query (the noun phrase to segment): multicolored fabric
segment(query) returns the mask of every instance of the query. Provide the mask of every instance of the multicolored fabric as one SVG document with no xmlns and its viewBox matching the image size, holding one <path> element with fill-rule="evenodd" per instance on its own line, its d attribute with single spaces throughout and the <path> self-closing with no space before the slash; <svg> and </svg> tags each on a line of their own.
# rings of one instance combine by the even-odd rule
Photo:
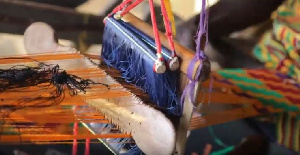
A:
<svg viewBox="0 0 300 155">
<path fill-rule="evenodd" d="M 265 63 L 265 67 L 269 69 L 277 71 L 290 76 L 294 79 L 299 83 L 300 81 L 300 58 L 299 54 L 300 50 L 300 0 L 287 0 L 274 12 L 273 21 L 273 28 L 269 31 L 264 34 L 259 42 L 253 51 L 255 57 L 257 57 L 261 62 Z M 295 151 L 299 151 L 299 132 L 300 132 L 298 115 L 293 114 L 295 113 L 285 112 L 287 113 L 282 113 L 277 116 L 278 118 L 276 122 L 277 126 L 277 142 Z M 283 95 L 287 92 L 299 92 L 299 89 L 300 88 L 293 88 L 293 90 L 288 86 L 276 89 L 277 93 L 279 89 L 283 90 L 278 93 L 286 98 L 289 96 Z M 299 99 L 294 100 L 286 99 L 290 101 L 287 101 L 295 105 L 299 105 Z M 264 84 L 268 85 L 272 80 Z M 299 93 L 298 94 L 294 94 L 294 96 L 299 96 Z M 275 103 L 281 99 L 278 100 L 273 102 Z"/>
<path fill-rule="evenodd" d="M 240 96 L 257 99 L 261 103 L 265 106 L 269 106 L 275 109 L 279 109 L 283 111 L 298 112 L 300 107 L 300 96 L 297 94 L 300 94 L 300 84 L 295 83 L 290 77 L 278 72 L 273 71 L 265 69 L 228 69 L 224 70 L 217 71 L 214 75 L 214 80 L 225 84 L 224 86 L 228 85 L 230 87 L 231 91 Z"/>
<path fill-rule="evenodd" d="M 266 68 L 277 70 L 283 73 L 293 77 L 293 78 L 298 79 L 300 72 L 300 58 L 299 54 L 300 46 L 300 0 L 288 0 L 280 6 L 274 14 L 273 29 L 265 33 L 262 37 L 260 41 L 254 49 L 254 56 L 258 58 L 261 62 L 265 63 Z"/>
<path fill-rule="evenodd" d="M 300 151 L 299 147 L 299 138 L 300 126 L 299 128 L 300 123 L 300 119 L 294 115 L 293 115 L 290 113 L 282 113 L 278 114 L 276 123 L 277 127 L 277 141 L 278 143 L 283 145 L 286 146 L 286 147 L 298 152 Z"/>
<path fill-rule="evenodd" d="M 295 151 L 300 151 L 299 140 L 300 124 L 300 117 L 299 113 L 300 103 L 300 84 L 299 84 L 289 76 L 278 72 L 267 69 L 228 69 L 224 70 L 221 70 L 214 73 L 214 79 L 215 83 L 214 88 L 218 87 L 226 88 L 230 88 L 230 91 L 236 95 L 247 98 L 256 100 L 255 105 L 259 108 L 255 108 L 259 114 L 270 114 L 275 113 L 275 117 L 272 115 L 263 115 L 263 117 L 259 116 L 257 120 L 265 121 L 273 123 L 277 125 L 277 142 L 282 145 Z"/>
</svg>

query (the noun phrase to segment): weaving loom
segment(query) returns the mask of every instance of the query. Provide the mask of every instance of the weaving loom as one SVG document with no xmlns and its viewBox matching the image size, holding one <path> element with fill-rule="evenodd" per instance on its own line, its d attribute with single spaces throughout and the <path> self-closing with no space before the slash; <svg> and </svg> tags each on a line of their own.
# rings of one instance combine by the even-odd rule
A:
<svg viewBox="0 0 300 155">
<path fill-rule="evenodd" d="M 0 77 L 1 81 L 0 96 L 2 124 L 1 129 L 0 144 L 73 144 L 73 155 L 77 154 L 77 145 L 84 140 L 86 145 L 85 154 L 89 154 L 89 143 L 95 140 L 105 145 L 115 154 L 184 154 L 188 131 L 244 118 L 288 111 L 288 115 L 279 114 L 280 121 L 278 134 L 280 143 L 287 145 L 294 149 L 299 151 L 299 143 L 297 139 L 293 142 L 289 139 L 292 135 L 299 136 L 299 124 L 297 119 L 299 108 L 298 101 L 299 85 L 296 80 L 282 73 L 263 69 L 227 69 L 213 72 L 211 80 L 207 80 L 210 74 L 210 64 L 206 57 L 201 55 L 207 40 L 203 42 L 207 30 L 206 19 L 205 0 L 203 0 L 199 31 L 197 41 L 202 44 L 197 46 L 196 53 L 180 45 L 172 38 L 175 33 L 174 22 L 168 12 L 163 8 L 170 7 L 166 0 L 162 2 L 162 12 L 171 19 L 164 17 L 166 35 L 155 30 L 155 18 L 151 20 L 153 25 L 149 25 L 128 12 L 142 0 L 125 0 L 104 20 L 105 26 L 101 57 L 93 55 L 82 55 L 73 48 L 59 45 L 53 29 L 45 23 L 34 23 L 26 30 L 24 42 L 29 55 L 0 58 Z M 283 119 L 294 125 L 287 137 L 282 129 L 286 130 L 290 128 L 284 126 Z M 30 80 L 30 73 L 35 77 Z M 226 151 L 235 149 L 231 147 Z M 19 76 L 26 79 L 20 80 Z"/>
<path fill-rule="evenodd" d="M 114 154 L 184 154 L 188 131 L 213 125 L 249 117 L 274 114 L 278 116 L 277 142 L 294 150 L 299 151 L 299 96 L 299 84 L 296 80 L 297 68 L 289 66 L 291 62 L 285 62 L 284 48 L 271 41 L 271 33 L 267 33 L 261 40 L 261 44 L 266 43 L 274 45 L 268 50 L 260 45 L 254 49 L 254 53 L 261 61 L 266 63 L 267 68 L 278 68 L 290 69 L 285 73 L 263 69 L 228 69 L 212 72 L 212 80 L 207 80 L 210 73 L 210 65 L 206 57 L 191 65 L 205 45 L 202 38 L 207 28 L 205 24 L 205 0 L 203 1 L 199 32 L 197 41 L 202 43 L 197 49 L 196 53 L 185 48 L 176 42 L 172 38 L 176 33 L 171 15 L 165 8 L 171 7 L 168 1 L 161 1 L 163 14 L 168 14 L 169 20 L 164 15 L 166 35 L 155 30 L 155 17 L 150 26 L 128 12 L 143 0 L 125 0 L 106 18 L 101 57 L 92 55 L 81 55 L 76 49 L 59 45 L 53 29 L 45 23 L 34 23 L 26 31 L 24 35 L 25 48 L 30 55 L 0 58 L 0 91 L 1 115 L 0 144 L 73 144 L 73 155 L 77 154 L 77 144 L 85 141 L 85 155 L 90 154 L 89 143 L 102 143 Z M 293 40 L 297 48 L 297 37 L 293 36 L 292 29 L 286 28 L 279 24 L 273 29 L 279 39 Z M 231 146 L 213 155 L 225 154 L 235 148 Z M 268 53 L 271 48 L 280 61 L 275 61 L 274 56 Z M 284 11 L 277 21 L 283 21 Z M 288 51 L 289 55 L 295 55 L 292 51 Z M 146 50 L 146 56 L 140 53 Z M 30 80 L 30 74 L 35 76 Z M 283 30 L 285 33 L 279 36 Z M 156 16 L 151 12 L 152 17 Z"/>
<path fill-rule="evenodd" d="M 86 95 L 70 96 L 69 92 L 66 91 L 64 98 L 59 104 L 47 107 L 36 108 L 33 105 L 37 104 L 41 101 L 37 100 L 31 102 L 26 100 L 26 106 L 24 104 L 25 109 L 9 113 L 9 117 L 4 119 L 6 124 L 2 130 L 1 142 L 5 143 L 6 142 L 24 143 L 28 142 L 45 143 L 52 141 L 63 140 L 82 139 L 91 138 L 89 139 L 102 138 L 128 138 L 132 136 L 124 133 L 102 134 L 93 135 L 85 126 L 80 126 L 76 129 L 79 135 L 73 135 L 71 125 L 74 123 L 109 123 L 108 119 L 98 113 L 98 111 L 105 112 L 101 110 L 107 109 L 107 110 L 115 108 L 118 104 L 122 104 L 115 111 L 122 121 L 123 122 L 130 125 L 130 123 L 134 124 L 134 122 L 126 122 L 127 118 L 121 115 L 126 115 L 129 117 L 134 113 L 139 116 L 155 115 L 162 123 L 165 124 L 156 134 L 158 135 L 166 129 L 165 137 L 169 134 L 174 134 L 172 126 L 166 127 L 171 124 L 163 115 L 140 103 L 141 101 L 133 96 L 130 92 L 126 90 L 119 84 L 106 74 L 103 70 L 99 69 L 80 54 L 65 54 L 34 56 L 29 57 L 46 63 L 57 64 L 62 68 L 67 68 L 66 71 L 75 75 L 91 79 L 105 83 L 111 86 L 109 90 L 103 85 L 92 87 L 86 91 Z M 1 93 L 1 101 L 5 103 L 5 105 L 12 106 L 18 103 L 18 100 L 25 99 L 35 94 L 38 96 L 48 96 L 47 91 L 43 92 L 41 88 L 37 87 L 29 87 L 27 90 L 22 88 L 13 92 Z M 16 65 L 19 63 L 32 66 L 36 64 L 25 61 L 29 59 L 17 59 L 16 63 L 10 63 L 10 65 Z M 139 122 L 143 122 L 148 128 L 150 124 L 155 123 L 155 119 L 149 122 L 140 118 Z M 103 102 L 102 106 L 108 106 L 107 108 L 101 107 L 96 107 L 98 98 L 104 98 L 99 102 Z M 135 105 L 131 112 L 124 113 L 124 109 L 122 112 L 122 107 L 131 110 L 128 107 Z M 5 133 L 10 133 L 10 136 L 5 136 Z M 133 132 L 129 130 L 124 131 L 128 133 Z M 46 106 L 48 102 L 41 104 Z M 133 110 L 136 108 L 143 111 Z M 31 105 L 33 106 L 32 108 L 26 107 Z M 2 66 L 6 61 L 2 61 Z M 111 130 L 116 130 L 116 128 L 111 128 Z M 40 91 L 40 95 L 36 93 Z M 92 108 L 94 104 L 95 108 Z M 101 128 L 97 128 L 99 131 Z M 48 104 L 52 101 L 51 99 Z M 140 114 L 142 111 L 143 115 Z"/>
<path fill-rule="evenodd" d="M 0 92 L 2 124 L 1 133 L 1 143 L 6 144 L 30 143 L 41 144 L 54 144 L 73 143 L 73 154 L 76 154 L 78 140 L 86 139 L 86 154 L 89 154 L 89 144 L 91 139 L 98 139 L 109 147 L 114 153 L 119 154 L 125 149 L 130 154 L 139 152 L 130 152 L 138 149 L 147 154 L 183 154 L 188 130 L 193 129 L 203 123 L 198 115 L 191 119 L 195 107 L 191 101 L 198 98 L 199 84 L 208 78 L 210 70 L 210 63 L 205 59 L 194 64 L 192 69 L 193 87 L 188 90 L 196 93 L 195 98 L 188 94 L 182 99 L 184 104 L 180 105 L 180 97 L 187 85 L 191 84 L 187 76 L 189 65 L 195 54 L 177 43 L 170 44 L 170 39 L 161 33 L 157 33 L 160 37 L 162 51 L 167 52 L 176 50 L 176 54 L 171 54 L 172 59 L 167 63 L 167 70 L 154 67 L 153 75 L 176 76 L 181 83 L 173 82 L 177 95 L 174 108 L 169 109 L 164 102 L 155 103 L 153 96 L 145 94 L 142 90 L 136 88 L 124 81 L 124 75 L 117 71 L 104 65 L 98 65 L 72 48 L 61 46 L 55 42 L 54 31 L 47 25 L 40 23 L 35 23 L 28 28 L 25 33 L 25 46 L 30 55 L 5 58 L 0 58 L 1 70 L 3 74 L 2 85 L 14 85 L 4 89 Z M 141 31 L 146 39 L 154 38 L 152 27 L 129 13 L 122 17 L 122 19 Z M 30 80 L 30 74 L 34 74 L 42 80 Z M 201 68 L 201 75 L 196 79 L 196 71 Z M 12 81 L 18 79 L 19 74 L 26 81 Z M 179 70 L 176 69 L 179 67 L 177 55 L 181 60 Z M 12 74 L 12 78 L 3 78 Z M 40 32 L 45 32 L 43 37 Z M 163 55 L 165 59 L 170 57 Z M 137 144 L 136 148 L 132 143 Z M 170 104 L 174 104 L 173 100 Z"/>
</svg>

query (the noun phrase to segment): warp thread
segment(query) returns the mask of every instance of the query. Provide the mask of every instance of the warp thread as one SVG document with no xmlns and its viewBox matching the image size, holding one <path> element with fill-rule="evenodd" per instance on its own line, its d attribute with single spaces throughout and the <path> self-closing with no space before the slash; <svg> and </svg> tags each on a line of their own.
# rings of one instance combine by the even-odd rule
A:
<svg viewBox="0 0 300 155">
<path fill-rule="evenodd" d="M 101 84 L 109 89 L 109 86 L 107 84 L 99 83 L 93 81 L 89 79 L 84 79 L 79 77 L 75 75 L 68 74 L 65 70 L 60 69 L 60 65 L 49 65 L 30 58 L 2 58 L 0 60 L 7 59 L 29 59 L 38 63 L 36 67 L 34 67 L 23 65 L 17 65 L 7 69 L 0 69 L 0 93 L 8 91 L 16 92 L 23 91 L 19 88 L 24 88 L 32 86 L 38 86 L 38 88 L 44 90 L 49 91 L 49 96 L 34 95 L 30 97 L 25 97 L 18 100 L 18 105 L 9 105 L 11 106 L 3 105 L 0 106 L 1 113 L 0 114 L 2 118 L 0 136 L 1 136 L 5 122 L 5 118 L 9 118 L 10 113 L 24 108 L 31 107 L 31 108 L 38 107 L 47 107 L 56 105 L 60 103 L 64 98 L 65 88 L 67 88 L 71 96 L 77 95 L 79 93 L 85 93 L 88 88 L 92 85 L 97 84 Z M 36 104 L 25 104 L 32 101 L 40 101 Z M 5 100 L 1 99 L 1 103 L 5 103 Z M 22 141 L 21 138 L 20 136 L 20 141 Z M 17 129 L 19 127 L 16 125 Z"/>
<path fill-rule="evenodd" d="M 68 86 L 67 87 L 71 96 L 76 95 L 80 92 L 85 93 L 87 88 L 92 84 L 100 84 L 106 86 L 108 89 L 109 87 L 107 84 L 97 83 L 89 79 L 84 79 L 79 77 L 75 75 L 68 74 L 65 70 L 60 69 L 59 65 L 48 65 L 44 63 L 36 61 L 38 62 L 37 67 L 33 67 L 21 65 L 14 66 L 8 69 L 0 69 L 0 93 L 10 89 L 25 87 L 31 86 L 35 86 L 42 83 L 49 83 L 57 88 L 56 92 L 56 96 L 61 96 L 64 91 L 64 86 Z M 16 58 L 4 58 L 7 59 L 18 59 Z M 29 59 L 28 57 L 23 59 Z"/>
<path fill-rule="evenodd" d="M 108 66 L 111 66 L 121 71 L 122 78 L 126 80 L 126 82 L 133 84 L 149 94 L 151 101 L 164 109 L 167 109 L 166 113 L 177 115 L 181 115 L 181 109 L 179 100 L 177 94 L 177 89 L 178 71 L 174 71 L 166 70 L 165 73 L 157 74 L 154 72 L 152 67 L 156 60 L 155 51 L 152 45 L 153 45 L 154 41 L 150 42 L 146 40 L 139 39 L 143 36 L 138 35 L 138 30 L 132 26 L 129 29 L 129 24 L 126 24 L 120 20 L 116 20 L 109 16 L 106 20 L 105 29 L 103 37 L 103 45 L 101 55 L 101 57 Z"/>
</svg>

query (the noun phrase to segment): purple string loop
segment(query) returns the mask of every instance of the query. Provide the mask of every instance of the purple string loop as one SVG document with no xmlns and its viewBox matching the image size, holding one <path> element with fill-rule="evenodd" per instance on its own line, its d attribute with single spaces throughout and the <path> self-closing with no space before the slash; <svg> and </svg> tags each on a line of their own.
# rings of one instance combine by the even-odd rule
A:
<svg viewBox="0 0 300 155">
<path fill-rule="evenodd" d="M 189 78 L 190 82 L 185 88 L 181 97 L 181 104 L 183 109 L 183 104 L 186 96 L 189 92 L 191 102 L 195 105 L 195 91 L 194 93 L 195 86 L 200 77 L 201 72 L 202 68 L 202 62 L 207 58 L 204 52 L 204 51 L 201 50 L 201 40 L 204 34 L 205 36 L 206 34 L 206 41 L 204 45 L 204 48 L 206 45 L 208 40 L 207 26 L 207 15 L 206 17 L 207 11 L 205 8 L 206 4 L 206 0 L 202 0 L 202 9 L 200 15 L 200 20 L 198 28 L 196 43 L 196 52 L 194 57 L 190 63 L 187 70 L 187 77 Z M 195 65 L 198 63 L 200 63 L 200 64 L 196 71 L 195 76 L 193 76 L 194 74 Z"/>
</svg>

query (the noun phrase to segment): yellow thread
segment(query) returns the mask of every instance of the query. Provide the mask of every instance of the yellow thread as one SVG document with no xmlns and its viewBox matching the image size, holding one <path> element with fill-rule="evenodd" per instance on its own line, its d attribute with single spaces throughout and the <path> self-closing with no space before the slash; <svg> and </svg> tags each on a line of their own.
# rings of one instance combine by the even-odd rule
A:
<svg viewBox="0 0 300 155">
<path fill-rule="evenodd" d="M 262 51 L 262 54 L 263 60 L 267 60 L 268 58 L 268 52 L 267 49 L 266 51 L 264 47 L 261 51 Z"/>
<path fill-rule="evenodd" d="M 291 130 L 290 132 L 291 128 L 290 129 L 291 125 L 291 117 L 289 113 L 288 112 L 285 124 L 285 129 L 286 135 L 285 136 L 284 145 L 289 148 L 290 148 L 290 138 Z"/>
<path fill-rule="evenodd" d="M 282 127 L 281 129 L 282 125 L 281 127 L 282 122 L 282 118 L 283 116 L 284 115 L 280 114 L 278 123 L 277 124 L 277 135 L 278 135 L 277 139 L 279 144 L 281 144 L 282 140 Z"/>
<path fill-rule="evenodd" d="M 299 58 L 298 57 L 298 55 L 296 51 L 294 50 L 293 49 L 290 53 L 290 56 L 295 59 Z"/>
<path fill-rule="evenodd" d="M 273 68 L 274 67 L 274 63 L 270 62 L 266 62 L 265 64 L 266 68 Z"/>
<path fill-rule="evenodd" d="M 296 127 L 295 128 L 295 132 L 294 130 L 295 134 L 294 143 L 294 147 L 295 151 L 299 151 L 299 130 L 300 130 L 299 126 L 299 122 L 296 118 L 295 123 Z"/>
<path fill-rule="evenodd" d="M 175 19 L 173 14 L 171 5 L 170 0 L 163 0 L 163 2 L 165 5 L 168 17 L 171 23 L 172 28 L 172 32 L 174 36 L 176 36 L 176 32 Z"/>
<path fill-rule="evenodd" d="M 299 82 L 300 82 L 300 70 L 297 68 L 295 68 L 294 71 L 296 75 L 295 76 L 296 81 Z"/>
<path fill-rule="evenodd" d="M 283 67 L 280 69 L 283 73 L 287 73 L 288 72 L 288 68 L 287 67 Z"/>
<path fill-rule="evenodd" d="M 271 56 L 271 60 L 276 61 L 274 62 L 279 62 L 279 60 L 276 56 L 272 55 Z"/>
<path fill-rule="evenodd" d="M 289 66 L 293 65 L 292 64 L 291 60 L 286 59 L 284 62 L 284 65 Z"/>
</svg>

